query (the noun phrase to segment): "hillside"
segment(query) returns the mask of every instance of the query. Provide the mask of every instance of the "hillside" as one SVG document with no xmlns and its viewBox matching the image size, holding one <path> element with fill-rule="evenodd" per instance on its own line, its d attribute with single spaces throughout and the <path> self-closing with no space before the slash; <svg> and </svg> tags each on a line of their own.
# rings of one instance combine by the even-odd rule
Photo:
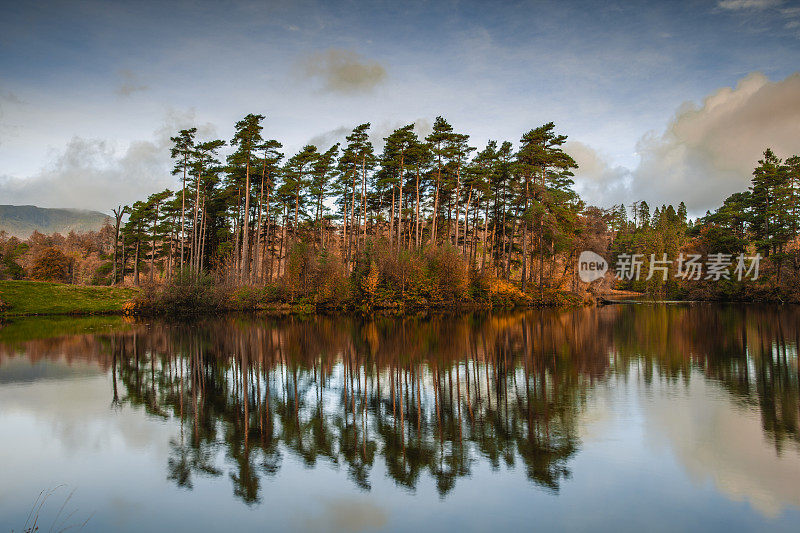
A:
<svg viewBox="0 0 800 533">
<path fill-rule="evenodd" d="M 45 234 L 60 233 L 65 235 L 71 231 L 80 232 L 94 231 L 100 229 L 106 221 L 113 220 L 108 215 L 95 211 L 72 209 L 43 208 L 31 206 L 0 205 L 0 231 L 4 231 L 13 236 L 25 239 L 35 231 Z"/>
</svg>

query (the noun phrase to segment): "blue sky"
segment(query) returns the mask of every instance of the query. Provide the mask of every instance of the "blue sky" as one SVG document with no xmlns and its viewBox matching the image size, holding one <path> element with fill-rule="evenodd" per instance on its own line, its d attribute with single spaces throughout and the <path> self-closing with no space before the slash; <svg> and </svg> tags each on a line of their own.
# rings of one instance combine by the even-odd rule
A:
<svg viewBox="0 0 800 533">
<path fill-rule="evenodd" d="M 575 186 L 593 203 L 604 205 L 644 198 L 652 204 L 685 200 L 696 213 L 715 206 L 729 193 L 746 186 L 750 168 L 767 144 L 784 156 L 800 151 L 800 3 L 784 0 L 725 0 L 677 2 L 343 2 L 334 6 L 326 2 L 80 2 L 0 3 L 0 202 L 108 209 L 174 183 L 169 173 L 168 136 L 181 127 L 197 124 L 204 135 L 230 139 L 233 122 L 250 112 L 267 114 L 265 134 L 281 140 L 289 153 L 308 142 L 333 143 L 355 124 L 371 121 L 375 143 L 393 128 L 415 121 L 421 132 L 441 114 L 480 147 L 489 139 L 516 141 L 525 130 L 552 120 L 571 142 L 569 149 L 581 164 Z"/>
</svg>

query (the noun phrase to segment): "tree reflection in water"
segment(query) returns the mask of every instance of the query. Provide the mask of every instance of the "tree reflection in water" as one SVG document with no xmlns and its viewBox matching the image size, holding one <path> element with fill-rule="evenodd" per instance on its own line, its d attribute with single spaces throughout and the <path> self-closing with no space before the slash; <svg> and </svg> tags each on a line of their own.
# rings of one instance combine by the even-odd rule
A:
<svg viewBox="0 0 800 533">
<path fill-rule="evenodd" d="M 440 495 L 448 494 L 460 476 L 468 476 L 479 456 L 487 459 L 495 469 L 521 461 L 530 480 L 556 492 L 569 471 L 567 461 L 578 449 L 576 421 L 590 379 L 602 376 L 606 368 L 605 343 L 594 343 L 595 356 L 588 352 L 569 321 L 552 314 L 531 314 L 508 317 L 436 317 L 429 319 L 378 319 L 370 321 L 324 318 L 270 322 L 254 319 L 226 319 L 193 324 L 151 324 L 148 328 L 113 336 L 112 371 L 127 392 L 119 401 L 143 406 L 151 415 L 181 419 L 181 435 L 172 442 L 168 477 L 182 487 L 191 488 L 196 475 L 221 476 L 224 469 L 216 460 L 224 450 L 236 496 L 249 503 L 259 502 L 260 480 L 279 471 L 283 453 L 292 453 L 310 468 L 322 461 L 345 468 L 353 482 L 366 491 L 371 488 L 370 473 L 378 460 L 397 484 L 413 490 L 425 472 L 434 478 Z"/>
<path fill-rule="evenodd" d="M 495 469 L 521 465 L 530 481 L 555 493 L 570 475 L 569 462 L 579 449 L 579 421 L 593 387 L 615 375 L 625 377 L 636 368 L 646 380 L 687 381 L 698 371 L 722 385 L 739 404 L 759 410 L 764 431 L 779 452 L 786 444 L 798 447 L 798 310 L 781 308 L 631 305 L 563 312 L 538 311 L 510 314 L 361 319 L 318 317 L 306 319 L 221 318 L 190 324 L 155 323 L 134 325 L 115 333 L 0 345 L 0 359 L 22 349 L 31 360 L 56 354 L 72 357 L 88 354 L 113 374 L 112 404 L 142 406 L 152 416 L 178 420 L 180 430 L 172 440 L 166 475 L 179 486 L 192 489 L 196 476 L 230 476 L 236 496 L 249 504 L 259 502 L 263 480 L 278 473 L 287 453 L 311 469 L 321 462 L 344 468 L 355 485 L 368 491 L 376 462 L 381 462 L 397 485 L 413 491 L 424 476 L 432 476 L 441 497 L 451 491 L 460 477 L 468 476 L 476 465 L 485 461 Z"/>
</svg>

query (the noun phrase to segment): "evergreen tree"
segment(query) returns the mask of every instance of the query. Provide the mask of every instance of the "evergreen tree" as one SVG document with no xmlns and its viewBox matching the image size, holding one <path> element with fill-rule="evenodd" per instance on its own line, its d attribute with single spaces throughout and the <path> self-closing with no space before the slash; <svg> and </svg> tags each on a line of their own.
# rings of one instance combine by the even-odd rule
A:
<svg viewBox="0 0 800 533">
<path fill-rule="evenodd" d="M 318 228 L 320 246 L 324 248 L 324 235 L 323 220 L 325 207 L 324 202 L 329 191 L 329 184 L 333 176 L 336 161 L 339 149 L 339 144 L 337 143 L 325 152 L 320 154 L 312 164 L 312 178 L 309 187 L 309 192 L 316 200 L 315 226 Z"/>
<path fill-rule="evenodd" d="M 194 156 L 195 144 L 194 138 L 198 128 L 192 128 L 180 130 L 177 136 L 169 138 L 173 144 L 171 151 L 171 158 L 176 160 L 172 171 L 173 175 L 177 175 L 182 174 L 181 203 L 180 261 L 181 269 L 184 263 L 185 231 L 186 184 L 188 172 L 192 169 L 190 159 Z"/>
<path fill-rule="evenodd" d="M 242 228 L 242 239 L 240 269 L 240 276 L 245 281 L 250 281 L 250 205 L 252 192 L 251 187 L 251 165 L 254 152 L 263 141 L 261 134 L 263 127 L 261 123 L 265 117 L 259 114 L 249 114 L 236 123 L 234 136 L 231 141 L 231 145 L 238 148 L 229 158 L 229 162 L 234 166 L 240 169 L 244 166 L 245 179 L 242 191 L 244 198 L 244 206 Z"/>
<path fill-rule="evenodd" d="M 293 237 L 296 242 L 298 238 L 300 208 L 306 197 L 308 184 L 310 183 L 309 176 L 312 172 L 313 166 L 320 156 L 315 145 L 307 145 L 299 152 L 288 160 L 284 168 L 284 177 L 281 189 L 283 194 L 290 195 L 294 198 L 294 203 L 293 208 L 294 212 Z"/>
<path fill-rule="evenodd" d="M 442 174 L 446 165 L 453 156 L 453 146 L 452 142 L 453 128 L 443 117 L 440 116 L 435 119 L 431 134 L 426 137 L 428 148 L 432 154 L 436 170 L 435 181 L 434 200 L 432 218 L 431 243 L 437 243 L 437 220 L 439 213 L 439 203 L 442 180 Z"/>
<path fill-rule="evenodd" d="M 571 175 L 570 169 L 578 167 L 575 161 L 560 148 L 568 138 L 564 135 L 555 135 L 555 125 L 551 122 L 523 134 L 520 143 L 520 148 L 516 158 L 516 172 L 524 179 L 524 205 L 522 217 L 523 235 L 521 286 L 525 289 L 527 279 L 528 233 L 529 225 L 535 221 L 538 227 L 539 285 L 543 286 L 545 247 L 546 242 L 545 225 L 553 222 L 552 218 L 560 201 L 573 198 Z"/>
</svg>

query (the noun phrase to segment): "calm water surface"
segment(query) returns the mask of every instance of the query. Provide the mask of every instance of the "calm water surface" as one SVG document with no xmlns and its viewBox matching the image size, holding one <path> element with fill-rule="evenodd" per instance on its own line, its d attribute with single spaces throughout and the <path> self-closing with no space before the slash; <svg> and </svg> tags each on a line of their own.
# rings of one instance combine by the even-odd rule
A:
<svg viewBox="0 0 800 533">
<path fill-rule="evenodd" d="M 458 529 L 659 530 L 797 530 L 800 519 L 800 453 L 798 379 L 799 310 L 791 307 L 625 305 L 583 310 L 365 320 L 346 318 L 275 319 L 230 317 L 187 324 L 126 321 L 120 318 L 18 320 L 0 328 L 0 531 L 21 531 L 40 491 L 57 488 L 41 508 L 39 525 L 86 523 L 86 531 L 336 530 L 345 531 Z"/>
</svg>

